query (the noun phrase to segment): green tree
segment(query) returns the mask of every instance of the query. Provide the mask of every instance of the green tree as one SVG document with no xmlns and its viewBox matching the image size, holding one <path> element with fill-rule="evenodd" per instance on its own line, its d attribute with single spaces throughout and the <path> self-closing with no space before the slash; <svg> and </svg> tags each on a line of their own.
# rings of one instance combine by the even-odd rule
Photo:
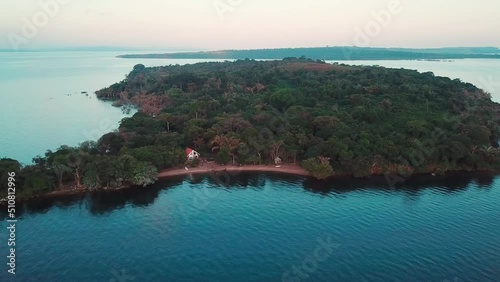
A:
<svg viewBox="0 0 500 282">
<path fill-rule="evenodd" d="M 236 157 L 237 159 L 237 154 L 238 150 L 242 144 L 240 140 L 234 137 L 228 137 L 224 135 L 218 135 L 216 136 L 215 136 L 211 143 L 212 147 L 212 151 L 216 151 L 227 150 L 228 153 L 232 160 L 232 163 L 234 166 L 235 162 Z"/>
<path fill-rule="evenodd" d="M 69 167 L 68 166 L 68 161 L 67 156 L 63 155 L 59 155 L 54 158 L 54 160 L 51 165 L 56 177 L 57 177 L 59 189 L 63 187 L 63 178 L 65 173 L 70 172 L 71 172 L 71 168 Z"/>
<path fill-rule="evenodd" d="M 77 187 L 81 187 L 81 180 L 84 168 L 88 159 L 89 159 L 89 154 L 83 150 L 78 149 L 74 149 L 67 155 L 67 159 L 66 162 L 68 167 L 72 172 L 74 176 L 75 182 Z"/>
<path fill-rule="evenodd" d="M 170 133 L 170 126 L 175 120 L 175 116 L 169 113 L 159 114 L 158 119 L 159 119 L 165 123 L 167 132 Z"/>
<path fill-rule="evenodd" d="M 323 180 L 328 178 L 332 176 L 334 172 L 329 162 L 329 158 L 321 157 L 321 156 L 317 158 L 311 158 L 304 161 L 302 162 L 303 166 L 311 175 L 319 180 Z"/>
<path fill-rule="evenodd" d="M 88 188 L 90 190 L 95 190 L 101 188 L 102 188 L 100 176 L 98 171 L 98 167 L 96 163 L 92 162 L 87 165 L 86 170 L 83 177 L 83 182 L 84 186 Z"/>
<path fill-rule="evenodd" d="M 269 98 L 270 103 L 276 108 L 282 111 L 283 112 L 289 107 L 296 104 L 298 94 L 296 90 L 288 88 L 283 88 L 285 89 L 280 89 L 271 95 Z"/>
<path fill-rule="evenodd" d="M 16 176 L 20 174 L 21 168 L 21 164 L 16 160 L 8 158 L 3 158 L 1 159 L 0 160 L 0 195 L 2 198 L 6 196 L 9 187 L 8 184 L 9 173 L 14 172 Z M 19 177 L 13 177 L 18 181 L 19 181 Z"/>
<path fill-rule="evenodd" d="M 231 160 L 231 156 L 230 151 L 228 147 L 222 147 L 218 152 L 216 158 L 216 162 L 219 164 L 228 164 Z"/>
<path fill-rule="evenodd" d="M 134 167 L 132 174 L 133 174 L 132 178 L 132 182 L 133 184 L 145 187 L 154 183 L 157 179 L 158 171 L 155 167 L 151 165 L 146 162 L 137 162 Z"/>
<path fill-rule="evenodd" d="M 48 192 L 52 191 L 55 187 L 54 179 L 43 170 L 43 169 L 36 165 L 31 165 L 23 168 L 21 172 L 22 182 L 21 192 L 25 195 L 28 196 L 32 194 L 38 194 L 44 192 Z"/>
<path fill-rule="evenodd" d="M 117 155 L 120 150 L 123 146 L 125 142 L 125 140 L 122 135 L 118 133 L 112 132 L 113 133 L 108 133 L 104 135 L 99 139 L 97 143 L 97 147 L 100 153 L 102 154 L 106 154 Z"/>
</svg>

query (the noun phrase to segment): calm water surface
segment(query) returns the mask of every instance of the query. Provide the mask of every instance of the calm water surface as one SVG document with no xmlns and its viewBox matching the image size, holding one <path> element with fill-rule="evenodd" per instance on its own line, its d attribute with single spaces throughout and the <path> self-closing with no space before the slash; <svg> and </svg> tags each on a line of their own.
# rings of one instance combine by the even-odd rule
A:
<svg viewBox="0 0 500 282">
<path fill-rule="evenodd" d="M 489 175 L 454 175 L 446 177 L 408 179 L 403 186 L 392 191 L 381 178 L 367 181 L 338 180 L 327 183 L 313 181 L 309 179 L 258 174 L 231 175 L 229 183 L 219 183 L 209 176 L 173 179 L 151 188 L 92 194 L 65 199 L 32 202 L 25 206 L 18 222 L 18 280 L 9 280 L 5 270 L 0 275 L 0 281 L 380 281 L 500 281 L 500 178 Z M 322 249 L 318 260 L 314 251 L 322 246 L 321 241 L 331 244 L 329 254 Z M 6 232 L 0 232 L 0 242 L 6 242 Z M 119 280 L 120 276 L 135 280 Z"/>
<path fill-rule="evenodd" d="M 21 217 L 17 225 L 17 279 L 6 274 L 6 253 L 0 255 L 4 270 L 0 272 L 1 281 L 277 281 L 500 281 L 500 178 L 489 175 L 455 175 L 444 178 L 425 178 L 409 179 L 397 190 L 389 190 L 384 180 L 317 182 L 308 179 L 258 174 L 230 176 L 230 183 L 223 185 L 210 177 L 182 178 L 161 183 L 151 188 L 92 194 L 26 203 L 17 214 Z M 0 156 L 12 157 L 28 164 L 33 157 L 63 144 L 74 145 L 88 139 L 94 139 L 118 126 L 119 120 L 125 116 L 120 110 L 96 99 L 92 94 L 96 90 L 122 80 L 135 64 L 142 63 L 148 66 L 193 63 L 201 60 L 117 60 L 114 52 L 68 52 L 64 53 L 0 53 L 0 132 Z M 457 60 L 453 62 L 399 61 L 347 62 L 353 64 L 376 64 L 388 67 L 417 69 L 474 83 L 492 93 L 495 101 L 499 102 L 500 61 L 476 60 Z M 5 208 L 1 207 L 0 243 L 5 247 L 7 240 Z"/>
<path fill-rule="evenodd" d="M 121 119 L 126 116 L 120 109 L 112 107 L 110 103 L 100 101 L 94 96 L 95 91 L 120 81 L 130 72 L 135 64 L 143 63 L 147 66 L 194 63 L 201 60 L 127 60 L 115 58 L 119 53 L 111 52 L 0 52 L 0 157 L 14 158 L 26 164 L 30 164 L 33 157 L 44 154 L 47 149 L 54 150 L 62 145 L 74 146 L 86 140 L 97 140 L 100 136 L 117 128 Z M 88 92 L 88 96 L 81 93 Z"/>
</svg>

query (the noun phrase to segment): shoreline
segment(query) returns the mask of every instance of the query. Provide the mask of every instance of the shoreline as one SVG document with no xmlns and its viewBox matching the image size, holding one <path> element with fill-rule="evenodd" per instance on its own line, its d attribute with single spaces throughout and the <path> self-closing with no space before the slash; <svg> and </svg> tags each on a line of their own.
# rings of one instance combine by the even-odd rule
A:
<svg viewBox="0 0 500 282">
<path fill-rule="evenodd" d="M 248 165 L 242 166 L 226 165 L 212 165 L 210 166 L 204 165 L 186 170 L 185 168 L 172 168 L 163 170 L 158 173 L 156 183 L 160 181 L 165 180 L 171 177 L 198 175 L 207 175 L 211 173 L 217 174 L 226 172 L 232 176 L 236 176 L 242 172 L 255 173 L 274 173 L 298 176 L 299 177 L 313 177 L 304 168 L 298 165 L 288 165 L 290 164 L 277 167 L 273 165 Z M 135 188 L 139 186 L 128 185 L 116 188 L 104 188 L 91 191 L 83 187 L 77 188 L 52 191 L 48 193 L 26 197 L 15 199 L 20 202 L 65 196 L 83 195 L 90 192 L 100 192 L 107 191 L 111 192 Z M 500 171 L 494 170 L 477 170 L 475 171 L 461 171 L 466 173 L 483 172 L 488 172 L 496 175 L 500 175 Z M 329 180 L 341 177 L 353 177 L 349 175 L 337 174 L 327 178 Z M 431 174 L 429 173 L 419 173 L 406 177 L 404 179 L 414 176 Z M 6 199 L 0 199 L 0 207 L 6 203 Z M 448 171 L 443 174 L 460 172 L 461 170 L 455 171 Z M 383 174 L 374 174 L 370 177 L 383 176 Z"/>
<path fill-rule="evenodd" d="M 305 169 L 298 165 L 282 165 L 279 167 L 272 165 L 256 165 L 234 166 L 233 165 L 223 166 L 216 165 L 214 166 L 202 166 L 194 168 L 190 168 L 187 170 L 184 168 L 179 168 L 169 169 L 163 170 L 158 173 L 158 180 L 162 180 L 169 177 L 178 176 L 182 176 L 194 174 L 205 174 L 225 172 L 235 173 L 248 172 L 269 172 L 286 174 L 300 176 L 311 176 Z"/>
<path fill-rule="evenodd" d="M 184 168 L 171 168 L 160 171 L 157 176 L 157 181 L 165 180 L 170 177 L 196 175 L 227 172 L 236 175 L 242 172 L 262 172 L 277 173 L 300 176 L 306 177 L 311 175 L 299 165 L 281 165 L 279 168 L 272 165 L 255 165 L 237 166 L 229 165 L 225 166 L 221 165 L 206 166 L 202 165 L 201 166 L 187 170 Z M 118 191 L 132 188 L 137 186 L 123 186 L 118 188 L 105 188 L 92 191 L 82 187 L 78 188 L 59 190 L 49 192 L 43 194 L 20 198 L 16 199 L 19 201 L 25 201 L 62 196 L 81 195 L 89 192 L 112 191 Z M 0 205 L 4 204 L 6 199 L 0 199 Z"/>
</svg>

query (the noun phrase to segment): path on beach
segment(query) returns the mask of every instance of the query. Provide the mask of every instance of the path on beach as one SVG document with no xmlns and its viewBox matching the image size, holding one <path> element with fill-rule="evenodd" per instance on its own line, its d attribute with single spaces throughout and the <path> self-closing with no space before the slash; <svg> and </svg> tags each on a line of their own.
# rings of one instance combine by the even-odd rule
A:
<svg viewBox="0 0 500 282">
<path fill-rule="evenodd" d="M 282 165 L 278 167 L 271 165 L 257 165 L 235 166 L 230 165 L 224 166 L 213 164 L 209 165 L 203 165 L 199 167 L 186 169 L 185 168 L 175 169 L 169 169 L 161 171 L 158 175 L 158 179 L 163 179 L 168 177 L 195 174 L 207 174 L 213 172 L 220 172 L 224 171 L 231 172 L 273 172 L 280 173 L 297 175 L 302 176 L 311 176 L 308 172 L 301 167 L 297 165 Z"/>
</svg>

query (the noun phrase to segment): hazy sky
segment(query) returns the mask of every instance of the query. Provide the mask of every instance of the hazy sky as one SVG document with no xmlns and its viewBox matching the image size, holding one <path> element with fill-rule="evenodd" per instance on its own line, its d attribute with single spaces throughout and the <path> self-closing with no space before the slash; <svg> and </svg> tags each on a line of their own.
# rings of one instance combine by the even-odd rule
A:
<svg viewBox="0 0 500 282">
<path fill-rule="evenodd" d="M 2 0 L 0 6 L 0 48 L 11 48 L 13 44 L 20 48 L 31 48 L 81 46 L 113 46 L 158 49 L 212 49 L 290 47 L 350 45 L 382 47 L 500 46 L 500 0 L 467 1 L 463 0 L 292 0 L 281 1 L 275 0 L 140 0 Z M 47 8 L 43 9 L 41 3 L 53 3 Z M 377 18 L 374 13 L 382 15 Z"/>
</svg>

